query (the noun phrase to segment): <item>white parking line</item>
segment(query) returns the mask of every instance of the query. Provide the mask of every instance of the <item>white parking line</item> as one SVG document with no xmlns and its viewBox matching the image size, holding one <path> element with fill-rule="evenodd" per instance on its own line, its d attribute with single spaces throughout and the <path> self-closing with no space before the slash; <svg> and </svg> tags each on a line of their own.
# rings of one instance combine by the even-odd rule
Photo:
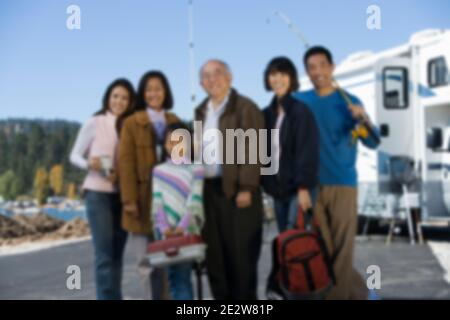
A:
<svg viewBox="0 0 450 320">
<path fill-rule="evenodd" d="M 432 252 L 439 262 L 441 266 L 444 270 L 444 280 L 448 283 L 450 283 L 450 243 L 446 242 L 439 242 L 429 241 L 427 243 L 431 249 Z"/>
<path fill-rule="evenodd" d="M 45 241 L 47 240 L 32 242 L 27 242 L 16 245 L 10 245 L 0 246 L 0 256 L 7 256 L 12 255 L 23 254 L 43 250 L 60 246 L 89 240 L 92 237 L 88 236 L 85 236 L 87 237 L 56 240 L 51 240 Z"/>
</svg>

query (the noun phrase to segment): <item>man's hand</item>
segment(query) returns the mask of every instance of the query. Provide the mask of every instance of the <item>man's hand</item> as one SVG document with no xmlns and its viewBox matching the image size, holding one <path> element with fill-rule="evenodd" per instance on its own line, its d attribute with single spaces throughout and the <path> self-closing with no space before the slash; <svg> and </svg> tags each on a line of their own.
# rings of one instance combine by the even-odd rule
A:
<svg viewBox="0 0 450 320">
<path fill-rule="evenodd" d="M 239 208 L 245 208 L 250 206 L 252 201 L 252 195 L 250 191 L 239 191 L 236 198 L 236 206 Z"/>
<path fill-rule="evenodd" d="M 101 171 L 102 169 L 102 165 L 99 157 L 93 157 L 89 159 L 88 164 L 89 169 L 93 170 L 94 171 Z"/>
<path fill-rule="evenodd" d="M 309 191 L 305 189 L 300 189 L 297 194 L 299 207 L 301 208 L 303 212 L 305 212 L 309 209 L 312 208 L 312 203 Z"/>
<path fill-rule="evenodd" d="M 138 208 L 136 203 L 129 203 L 124 205 L 124 211 L 134 218 L 138 218 L 139 217 L 139 213 Z"/>
<path fill-rule="evenodd" d="M 366 112 L 365 112 L 364 108 L 358 105 L 356 105 L 350 104 L 349 106 L 348 104 L 348 108 L 351 113 L 353 118 L 359 120 L 366 120 L 367 118 Z"/>
</svg>

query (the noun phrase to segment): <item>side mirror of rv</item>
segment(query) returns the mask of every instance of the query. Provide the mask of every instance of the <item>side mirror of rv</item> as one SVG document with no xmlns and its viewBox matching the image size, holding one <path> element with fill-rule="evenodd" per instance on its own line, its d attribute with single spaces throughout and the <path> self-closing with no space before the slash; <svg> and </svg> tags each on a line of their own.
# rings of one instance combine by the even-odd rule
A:
<svg viewBox="0 0 450 320">
<path fill-rule="evenodd" d="M 443 140 L 443 133 L 441 128 L 431 128 L 427 130 L 427 147 L 433 150 L 441 149 L 442 148 Z"/>
<path fill-rule="evenodd" d="M 386 124 L 381 124 L 380 127 L 380 136 L 383 137 L 388 137 L 389 135 L 389 126 Z"/>
</svg>

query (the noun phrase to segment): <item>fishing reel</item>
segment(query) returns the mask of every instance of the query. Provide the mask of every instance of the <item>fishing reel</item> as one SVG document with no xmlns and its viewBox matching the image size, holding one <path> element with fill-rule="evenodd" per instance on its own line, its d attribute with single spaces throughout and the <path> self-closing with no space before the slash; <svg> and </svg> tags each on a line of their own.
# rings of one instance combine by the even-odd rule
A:
<svg viewBox="0 0 450 320">
<path fill-rule="evenodd" d="M 351 139 L 352 137 L 351 144 L 354 144 L 353 145 L 357 143 L 358 139 L 364 139 L 369 137 L 369 136 L 375 139 L 375 143 L 378 145 L 380 142 L 378 135 L 374 132 L 372 124 L 370 123 L 368 119 L 364 118 L 357 123 L 355 127 L 351 132 Z"/>
<path fill-rule="evenodd" d="M 367 123 L 363 120 L 359 122 L 351 132 L 352 144 L 356 144 L 356 143 L 360 138 L 363 139 L 368 138 L 370 134 Z"/>
</svg>

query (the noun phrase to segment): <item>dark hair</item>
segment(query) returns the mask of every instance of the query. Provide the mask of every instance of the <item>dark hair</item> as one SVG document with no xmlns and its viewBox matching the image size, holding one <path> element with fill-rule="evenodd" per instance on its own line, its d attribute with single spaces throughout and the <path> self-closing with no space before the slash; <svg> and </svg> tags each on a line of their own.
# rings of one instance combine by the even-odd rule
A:
<svg viewBox="0 0 450 320">
<path fill-rule="evenodd" d="M 109 84 L 103 96 L 102 103 L 102 108 L 95 113 L 94 116 L 99 115 L 105 114 L 109 109 L 109 102 L 110 96 L 114 88 L 120 86 L 124 88 L 128 91 L 129 97 L 129 104 L 126 111 L 133 108 L 134 106 L 135 95 L 133 86 L 132 85 L 127 79 L 123 78 L 120 78 L 115 80 L 110 84 Z"/>
<path fill-rule="evenodd" d="M 166 141 L 170 134 L 174 131 L 178 129 L 182 129 L 187 130 L 190 134 L 191 132 L 191 131 L 187 125 L 182 122 L 173 122 L 175 123 L 168 124 L 166 127 L 165 132 L 164 141 Z"/>
<path fill-rule="evenodd" d="M 269 75 L 273 73 L 278 72 L 289 75 L 290 79 L 290 85 L 289 92 L 293 92 L 299 90 L 300 85 L 299 84 L 298 75 L 297 70 L 294 64 L 289 58 L 285 57 L 276 57 L 269 62 L 264 73 L 264 82 L 265 88 L 268 92 L 272 90 L 269 83 Z"/>
<path fill-rule="evenodd" d="M 145 101 L 145 92 L 146 86 L 149 80 L 155 78 L 159 79 L 161 81 L 164 91 L 165 97 L 163 103 L 162 108 L 167 110 L 172 109 L 173 105 L 173 96 L 170 87 L 169 83 L 166 77 L 162 72 L 158 71 L 149 71 L 142 76 L 139 83 L 136 101 L 136 110 L 142 110 L 146 109 L 147 105 Z"/>
<path fill-rule="evenodd" d="M 309 48 L 305 54 L 304 53 L 303 62 L 306 69 L 307 67 L 307 63 L 309 58 L 314 55 L 321 54 L 325 55 L 327 59 L 330 64 L 333 64 L 333 58 L 331 52 L 326 48 L 322 46 L 315 46 L 310 48 Z"/>
<path fill-rule="evenodd" d="M 182 129 L 187 130 L 190 135 L 192 136 L 192 131 L 185 123 L 181 122 L 174 122 L 176 123 L 168 124 L 165 130 L 164 141 L 163 139 L 164 143 L 165 144 L 171 133 L 178 129 Z M 167 158 L 169 156 L 167 153 L 164 146 L 163 151 L 163 159 Z M 194 160 L 192 147 L 190 151 L 191 153 L 191 160 Z"/>
<path fill-rule="evenodd" d="M 116 129 L 118 134 L 120 134 L 121 127 L 123 122 L 125 118 L 132 114 L 134 111 L 135 94 L 133 86 L 130 81 L 124 78 L 120 78 L 113 81 L 107 88 L 104 94 L 102 101 L 102 108 L 93 115 L 95 116 L 105 114 L 109 109 L 109 102 L 110 96 L 114 88 L 120 86 L 124 88 L 128 91 L 129 97 L 129 104 L 127 108 L 118 118 L 116 122 Z"/>
</svg>

